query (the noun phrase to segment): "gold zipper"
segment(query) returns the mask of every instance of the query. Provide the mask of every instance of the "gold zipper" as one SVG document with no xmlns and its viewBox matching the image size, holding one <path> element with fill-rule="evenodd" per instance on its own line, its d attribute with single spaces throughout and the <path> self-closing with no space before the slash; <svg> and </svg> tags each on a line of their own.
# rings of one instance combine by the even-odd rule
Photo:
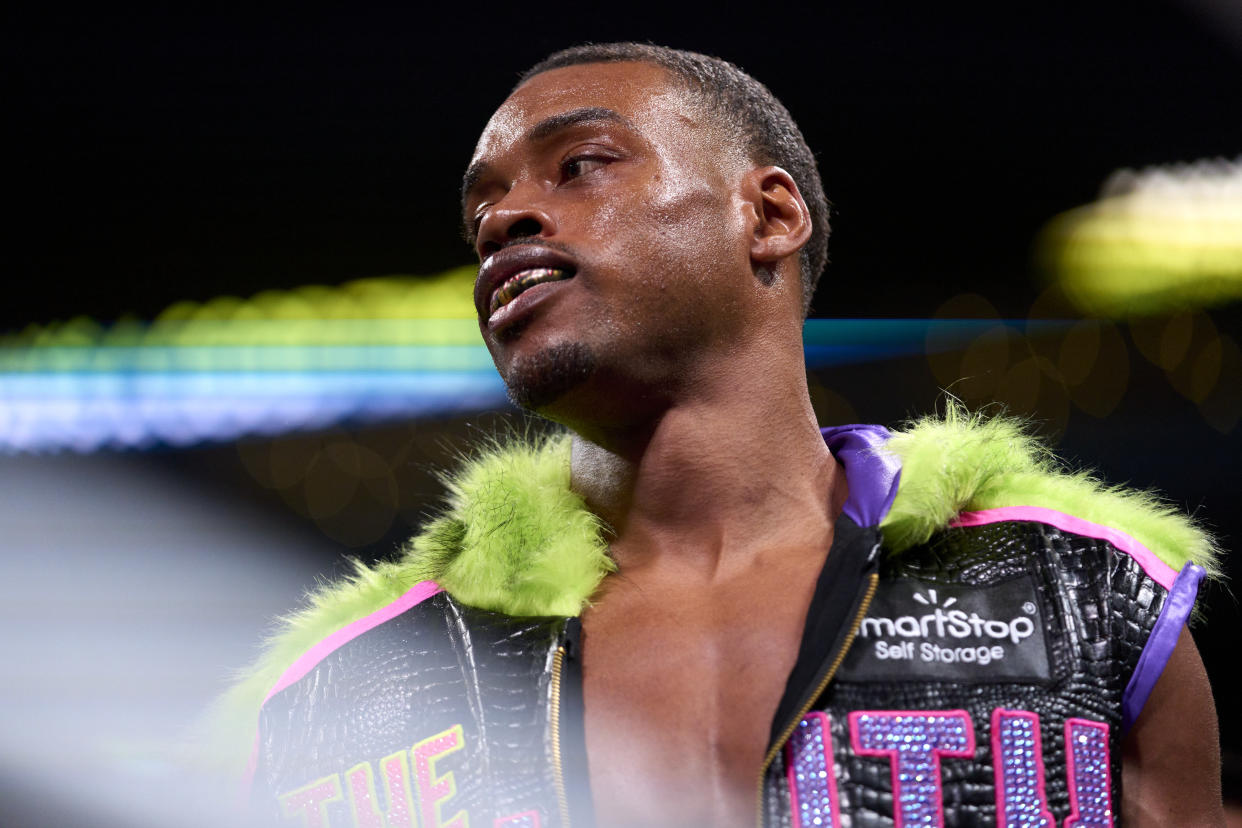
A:
<svg viewBox="0 0 1242 828">
<path fill-rule="evenodd" d="M 552 667 L 552 678 L 550 692 L 550 713 L 551 747 L 555 789 L 563 828 L 570 828 L 569 809 L 563 770 L 560 727 L 561 707 L 561 687 L 563 664 L 566 652 L 564 645 L 559 645 L 554 655 Z"/>
<path fill-rule="evenodd" d="M 850 648 L 864 618 L 878 586 L 878 574 L 872 572 L 868 577 L 867 589 L 852 625 L 841 647 L 825 675 L 804 706 L 796 714 L 766 755 L 758 776 L 757 827 L 764 828 L 764 786 L 767 770 L 790 737 L 797 725 L 814 704 L 832 679 Z"/>
</svg>

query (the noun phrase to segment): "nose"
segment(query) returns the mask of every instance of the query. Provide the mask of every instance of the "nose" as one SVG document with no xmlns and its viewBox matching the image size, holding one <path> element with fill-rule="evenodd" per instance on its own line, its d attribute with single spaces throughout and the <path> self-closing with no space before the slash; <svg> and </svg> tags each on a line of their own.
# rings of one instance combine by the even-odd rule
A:
<svg viewBox="0 0 1242 828">
<path fill-rule="evenodd" d="M 555 222 L 531 187 L 514 187 L 502 199 L 487 210 L 480 223 L 476 241 L 476 251 L 482 260 L 517 239 L 551 236 L 555 231 Z"/>
</svg>

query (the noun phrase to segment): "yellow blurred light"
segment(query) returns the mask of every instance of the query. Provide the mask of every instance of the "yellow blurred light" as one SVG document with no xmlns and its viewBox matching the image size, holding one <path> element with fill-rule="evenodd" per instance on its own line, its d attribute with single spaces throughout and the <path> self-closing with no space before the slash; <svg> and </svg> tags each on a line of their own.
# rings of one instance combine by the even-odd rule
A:
<svg viewBox="0 0 1242 828">
<path fill-rule="evenodd" d="M 0 340 L 8 369 L 38 353 L 33 363 L 65 370 L 83 370 L 85 361 L 99 359 L 99 351 L 109 349 L 167 347 L 183 349 L 236 346 L 425 346 L 482 345 L 471 298 L 475 268 L 461 267 L 430 277 L 396 276 L 362 279 L 336 286 L 306 286 L 285 291 L 265 290 L 248 299 L 222 295 L 201 303 L 181 301 L 169 306 L 149 325 L 127 318 L 105 327 L 85 317 L 33 326 Z M 186 354 L 187 361 L 197 361 L 202 354 Z"/>
<path fill-rule="evenodd" d="M 1056 216 L 1045 229 L 1040 251 L 1071 300 L 1086 313 L 1115 317 L 1151 314 L 1214 305 L 1242 298 L 1242 160 L 1216 160 L 1114 173 L 1104 186 L 1099 201 Z"/>
</svg>

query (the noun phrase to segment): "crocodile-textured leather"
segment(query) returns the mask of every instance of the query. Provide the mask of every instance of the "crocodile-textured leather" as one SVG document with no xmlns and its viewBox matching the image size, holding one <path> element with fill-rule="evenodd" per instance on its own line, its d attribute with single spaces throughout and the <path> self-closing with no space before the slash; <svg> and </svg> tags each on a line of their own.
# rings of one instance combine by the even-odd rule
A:
<svg viewBox="0 0 1242 828">
<path fill-rule="evenodd" d="M 899 579 L 980 587 L 1028 577 L 1035 585 L 1048 653 L 1050 680 L 1020 682 L 906 681 L 833 681 L 814 706 L 829 718 L 841 827 L 846 828 L 891 828 L 894 824 L 893 774 L 889 757 L 860 756 L 851 746 L 849 713 L 861 710 L 963 710 L 970 714 L 975 733 L 973 759 L 941 759 L 944 825 L 968 828 L 994 828 L 997 824 L 990 714 L 997 708 L 1038 713 L 1042 739 L 1047 807 L 1060 825 L 1070 813 L 1063 732 L 1066 719 L 1080 717 L 1109 725 L 1113 807 L 1120 804 L 1121 697 L 1166 598 L 1166 590 L 1146 575 L 1135 560 L 1104 541 L 1073 535 L 1040 523 L 1014 522 L 942 531 L 927 544 L 881 563 L 881 587 Z M 784 751 L 767 774 L 764 809 L 768 826 L 793 826 Z"/>
<path fill-rule="evenodd" d="M 309 674 L 269 699 L 261 712 L 259 754 L 253 797 L 255 806 L 277 825 L 281 817 L 281 797 L 333 776 L 341 793 L 338 801 L 320 805 L 326 826 L 367 825 L 354 816 L 348 772 L 367 762 L 377 795 L 374 809 L 382 814 L 393 806 L 385 794 L 383 758 L 402 753 L 410 775 L 417 777 L 417 758 L 410 750 L 422 741 L 460 726 L 460 748 L 451 751 L 432 744 L 424 755 L 437 756 L 429 778 L 433 783 L 451 773 L 454 793 L 440 798 L 421 790 L 412 778 L 405 810 L 418 814 L 424 796 L 448 824 L 456 812 L 466 810 L 473 824 L 491 825 L 493 820 L 534 812 L 542 828 L 561 824 L 552 772 L 549 719 L 551 663 L 566 620 L 558 618 L 515 618 L 463 606 L 442 592 L 346 643 L 319 662 Z M 295 811 L 287 824 L 316 824 Z M 423 825 L 415 816 L 408 824 Z"/>
</svg>

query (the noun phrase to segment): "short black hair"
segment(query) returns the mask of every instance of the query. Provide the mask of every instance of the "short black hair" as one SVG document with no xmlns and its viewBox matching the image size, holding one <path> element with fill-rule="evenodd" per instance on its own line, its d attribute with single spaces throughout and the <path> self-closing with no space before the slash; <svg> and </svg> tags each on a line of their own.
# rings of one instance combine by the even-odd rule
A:
<svg viewBox="0 0 1242 828">
<path fill-rule="evenodd" d="M 661 67 L 707 105 L 710 113 L 731 134 L 737 138 L 754 163 L 778 165 L 791 175 L 808 207 L 812 224 L 811 236 L 800 252 L 800 265 L 804 314 L 808 311 L 814 291 L 828 259 L 829 206 L 814 157 L 797 125 L 783 104 L 762 84 L 735 65 L 717 57 L 650 44 L 622 42 L 578 45 L 552 54 L 523 73 L 518 82 L 519 87 L 535 75 L 558 68 L 590 63 L 643 62 Z"/>
</svg>

